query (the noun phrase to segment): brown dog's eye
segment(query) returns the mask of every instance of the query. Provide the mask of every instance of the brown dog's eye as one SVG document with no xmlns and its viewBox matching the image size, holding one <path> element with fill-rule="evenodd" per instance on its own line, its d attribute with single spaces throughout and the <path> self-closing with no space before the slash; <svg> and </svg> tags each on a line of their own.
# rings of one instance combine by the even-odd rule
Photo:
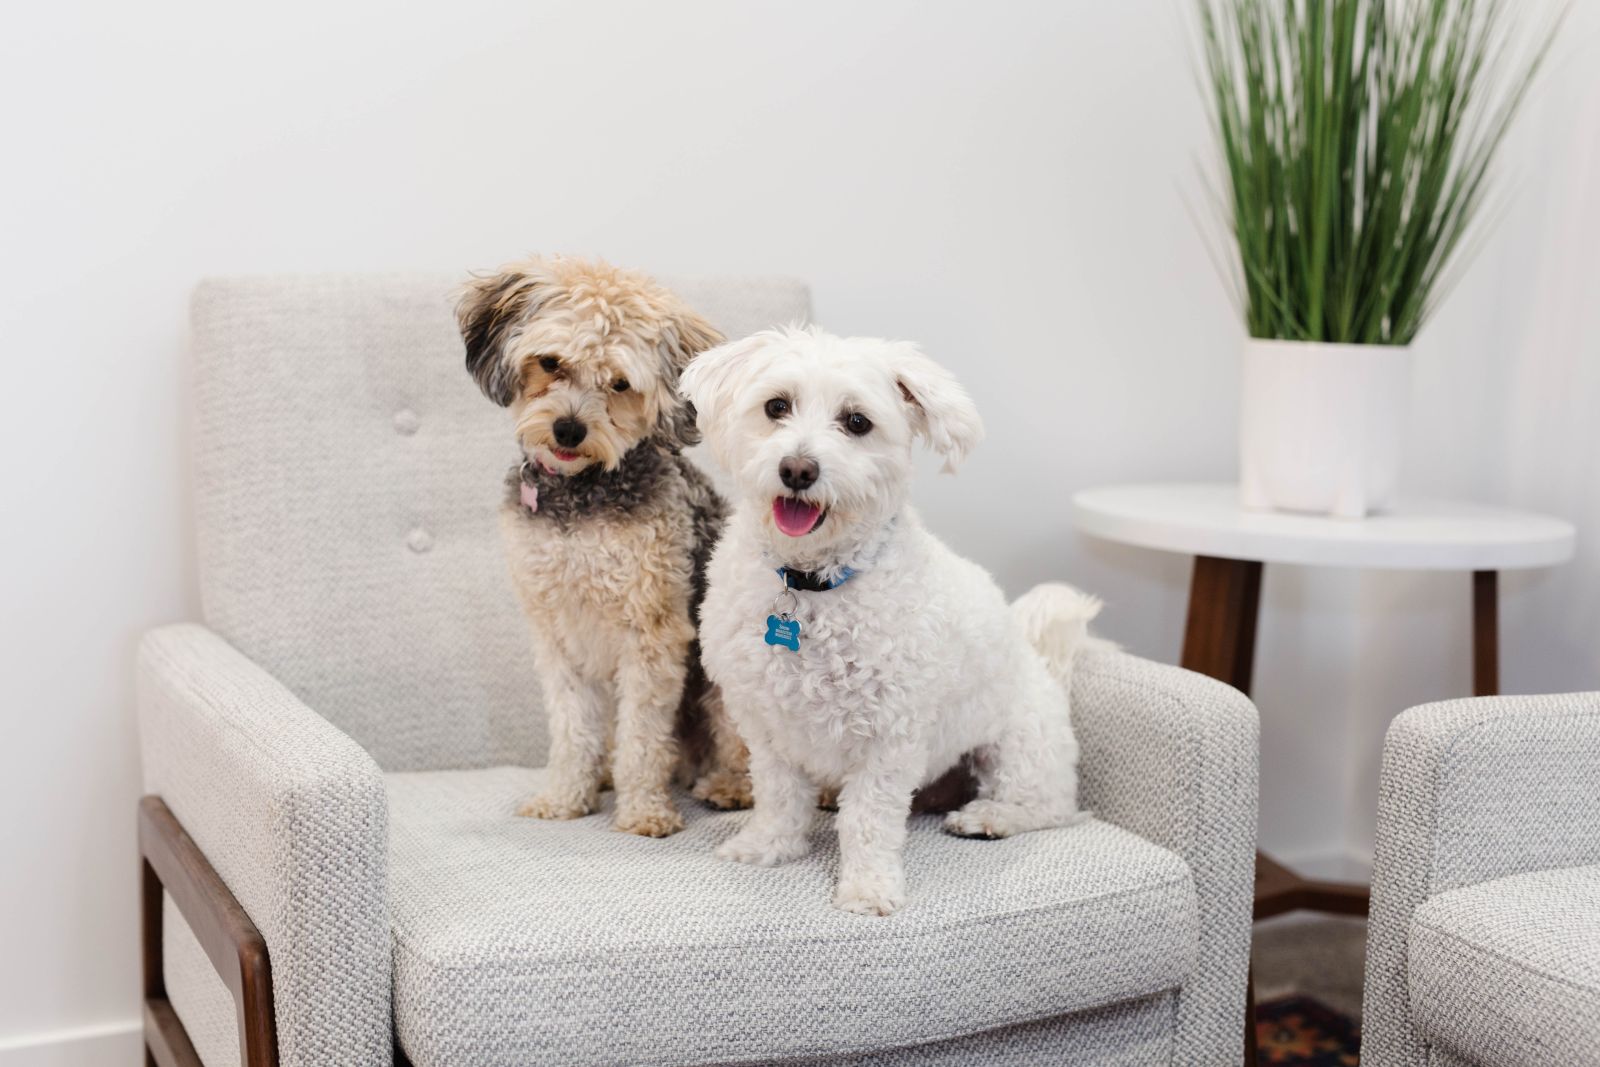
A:
<svg viewBox="0 0 1600 1067">
<path fill-rule="evenodd" d="M 769 419 L 777 420 L 789 413 L 791 406 L 788 399 L 780 397 L 776 397 L 767 401 L 765 405 L 765 413 Z"/>
<path fill-rule="evenodd" d="M 630 387 L 630 383 L 625 379 L 618 379 L 613 383 L 612 387 L 614 391 L 619 393 L 626 392 Z"/>
<path fill-rule="evenodd" d="M 539 363 L 542 370 L 547 373 L 555 373 L 561 363 L 557 357 L 549 356 L 540 357 Z"/>
<path fill-rule="evenodd" d="M 844 416 L 843 422 L 846 429 L 851 435 L 862 436 L 869 432 L 873 425 L 869 418 L 857 411 Z"/>
</svg>

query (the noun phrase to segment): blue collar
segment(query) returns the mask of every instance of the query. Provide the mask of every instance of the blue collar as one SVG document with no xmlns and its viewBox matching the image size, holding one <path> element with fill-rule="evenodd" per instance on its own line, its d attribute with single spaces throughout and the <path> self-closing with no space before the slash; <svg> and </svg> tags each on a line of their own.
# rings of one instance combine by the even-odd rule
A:
<svg viewBox="0 0 1600 1067">
<path fill-rule="evenodd" d="M 838 578 L 834 580 L 826 580 L 814 572 L 794 571 L 780 565 L 775 571 L 784 582 L 786 588 L 793 590 L 820 592 L 835 589 L 854 577 L 858 572 L 852 568 L 846 567 L 842 569 Z"/>
</svg>

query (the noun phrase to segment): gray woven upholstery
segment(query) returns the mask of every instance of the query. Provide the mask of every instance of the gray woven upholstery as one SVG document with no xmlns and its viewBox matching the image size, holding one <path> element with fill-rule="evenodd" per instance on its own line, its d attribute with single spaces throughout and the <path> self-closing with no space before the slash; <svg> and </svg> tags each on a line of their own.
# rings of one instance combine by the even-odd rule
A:
<svg viewBox="0 0 1600 1067">
<path fill-rule="evenodd" d="M 169 897 L 164 902 L 163 937 L 164 976 L 170 1001 L 203 1062 L 209 1067 L 240 1067 L 242 1056 L 237 1010 L 232 995 L 216 971 L 184 918 Z"/>
<path fill-rule="evenodd" d="M 518 819 L 517 801 L 540 788 L 545 772 L 507 768 L 389 776 L 397 1027 L 417 1067 L 746 1062 L 908 1045 L 1113 1003 L 1178 987 L 1192 971 L 1198 942 L 1195 897 L 1188 867 L 1178 856 L 1127 831 L 1098 822 L 991 843 L 943 834 L 938 816 L 916 817 L 905 852 L 912 905 L 889 922 L 864 921 L 830 906 L 838 854 L 830 816 L 818 814 L 812 855 L 773 871 L 718 861 L 712 852 L 750 816 L 684 804 L 688 828 L 665 842 L 609 832 L 606 813 L 562 824 Z M 595 1027 L 594 1019 L 627 1020 L 626 1026 Z"/>
<path fill-rule="evenodd" d="M 205 624 L 163 628 L 146 637 L 137 667 L 146 788 L 163 796 L 261 928 L 271 952 L 283 1067 L 389 1064 L 396 1018 L 422 1064 L 695 1063 L 732 1049 L 748 1063 L 800 1056 L 820 1065 L 1238 1063 L 1254 849 L 1256 718 L 1248 700 L 1208 679 L 1113 652 L 1093 655 L 1075 675 L 1074 714 L 1082 747 L 1082 795 L 1098 822 L 1004 842 L 960 842 L 920 825 L 907 856 L 914 901 L 904 914 L 875 923 L 828 908 L 830 837 L 803 863 L 775 872 L 712 863 L 709 848 L 743 816 L 693 812 L 691 830 L 662 842 L 612 835 L 592 819 L 559 827 L 505 815 L 543 761 L 546 733 L 494 522 L 501 473 L 514 456 L 507 416 L 479 397 L 464 370 L 447 300 L 452 278 L 339 278 L 211 281 L 195 297 L 197 409 L 196 505 Z M 208 1067 L 237 1063 L 227 994 L 174 914 L 168 919 L 168 988 Z M 806 316 L 806 289 L 793 281 L 673 283 L 680 292 L 730 334 Z M 639 1025 L 675 1004 L 676 1027 Z"/>
<path fill-rule="evenodd" d="M 385 1061 L 390 1047 L 390 950 L 386 883 L 387 849 L 386 807 L 381 772 L 368 754 L 220 638 L 200 626 L 185 623 L 153 631 L 140 643 L 138 697 L 145 788 L 163 798 L 259 928 L 271 954 L 279 1047 L 284 1067 Z"/>
<path fill-rule="evenodd" d="M 1240 1060 L 1253 905 L 1257 812 L 1258 720 L 1254 706 L 1238 691 L 1214 680 L 1115 651 L 1086 655 L 1074 673 L 1072 701 L 1074 723 L 1080 746 L 1080 804 L 1100 817 L 1180 854 L 1190 864 L 1200 909 L 1200 953 L 1195 974 L 1178 995 L 1174 1063 L 1206 1067 Z"/>
<path fill-rule="evenodd" d="M 1425 1041 L 1469 1055 L 1486 1065 L 1600 1064 L 1600 866 L 1528 872 L 1450 891 L 1429 899 L 1414 914 L 1409 951 L 1409 982 L 1416 1028 Z"/>
<path fill-rule="evenodd" d="M 449 296 L 462 277 L 333 277 L 213 280 L 201 285 L 192 303 L 196 353 L 196 506 L 202 601 L 206 623 L 362 745 L 387 770 L 542 763 L 547 741 L 523 620 L 510 586 L 496 517 L 506 468 L 518 457 L 509 416 L 486 400 L 466 372 Z M 735 336 L 808 316 L 809 294 L 803 283 L 773 279 L 718 281 L 669 280 L 669 284 L 719 328 Z"/>
<path fill-rule="evenodd" d="M 804 1061 L 808 1067 L 1038 1067 L 1056 1064 L 1082 1064 L 1097 1067 L 1148 1067 L 1172 1062 L 1174 995 L 1169 993 L 1090 1010 L 919 1046 Z"/>
<path fill-rule="evenodd" d="M 1441 1063 L 1504 1065 L 1600 1062 L 1600 1013 L 1591 1009 L 1599 949 L 1593 909 L 1585 923 L 1571 920 L 1596 893 L 1592 872 L 1574 869 L 1600 864 L 1600 693 L 1455 701 L 1414 708 L 1395 719 L 1385 743 L 1368 947 L 1362 1061 L 1373 1067 L 1434 1067 Z"/>
</svg>

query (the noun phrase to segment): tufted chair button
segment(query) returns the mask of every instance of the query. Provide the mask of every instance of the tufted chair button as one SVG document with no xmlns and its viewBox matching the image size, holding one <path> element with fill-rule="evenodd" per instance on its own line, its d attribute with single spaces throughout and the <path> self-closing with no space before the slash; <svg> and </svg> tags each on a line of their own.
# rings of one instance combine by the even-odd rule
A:
<svg viewBox="0 0 1600 1067">
<path fill-rule="evenodd" d="M 409 409 L 402 409 L 393 416 L 393 424 L 396 431 L 401 434 L 407 436 L 415 434 L 419 428 L 420 421 L 415 413 Z"/>
<path fill-rule="evenodd" d="M 419 554 L 428 552 L 433 545 L 433 539 L 427 531 L 419 527 L 410 531 L 406 539 L 407 546 L 414 552 Z"/>
</svg>

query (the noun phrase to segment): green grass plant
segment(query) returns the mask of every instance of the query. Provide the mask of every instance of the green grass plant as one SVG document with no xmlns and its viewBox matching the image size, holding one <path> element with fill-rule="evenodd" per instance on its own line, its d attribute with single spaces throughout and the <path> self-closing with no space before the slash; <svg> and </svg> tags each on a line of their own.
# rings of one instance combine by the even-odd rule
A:
<svg viewBox="0 0 1600 1067">
<path fill-rule="evenodd" d="M 1226 184 L 1215 196 L 1237 252 L 1227 258 L 1250 335 L 1261 338 L 1396 345 L 1409 344 L 1449 286 L 1443 284 L 1482 219 L 1493 159 L 1549 48 L 1560 17 L 1525 50 L 1512 48 L 1514 13 L 1526 0 L 1197 0 L 1205 76 Z"/>
</svg>

